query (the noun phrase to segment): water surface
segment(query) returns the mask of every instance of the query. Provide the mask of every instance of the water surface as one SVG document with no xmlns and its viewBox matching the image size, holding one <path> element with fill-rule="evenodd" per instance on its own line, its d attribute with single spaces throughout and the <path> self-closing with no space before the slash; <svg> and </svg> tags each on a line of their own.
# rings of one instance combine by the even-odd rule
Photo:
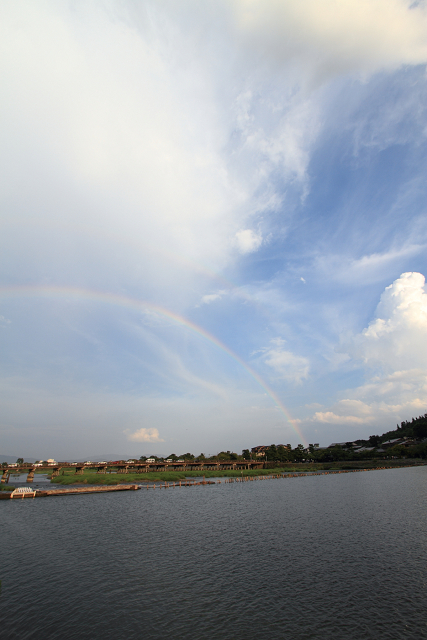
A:
<svg viewBox="0 0 427 640">
<path fill-rule="evenodd" d="M 108 640 L 143 638 L 150 640 L 169 636 L 176 639 L 245 640 L 271 638 L 308 639 L 427 638 L 426 590 L 427 574 L 426 541 L 427 467 L 214 485 L 7 501 L 0 501 L 2 541 L 0 624 L 3 640 L 102 638 Z"/>
</svg>

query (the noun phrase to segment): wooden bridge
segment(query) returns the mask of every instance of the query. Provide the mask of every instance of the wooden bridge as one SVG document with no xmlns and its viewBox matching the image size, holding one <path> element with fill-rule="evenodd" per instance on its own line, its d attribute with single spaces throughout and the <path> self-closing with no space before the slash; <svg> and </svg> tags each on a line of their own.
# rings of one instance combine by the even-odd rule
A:
<svg viewBox="0 0 427 640">
<path fill-rule="evenodd" d="M 65 463 L 36 465 L 29 463 L 25 463 L 12 466 L 2 467 L 3 471 L 1 483 L 7 483 L 11 473 L 27 473 L 27 482 L 30 483 L 34 481 L 34 473 L 38 470 L 52 472 L 52 478 L 57 477 L 63 469 L 69 471 L 74 469 L 76 475 L 81 475 L 86 471 L 92 471 L 100 474 L 104 474 L 108 472 L 125 473 L 146 473 L 152 471 L 208 471 L 258 469 L 265 467 L 263 461 L 211 461 L 195 462 L 197 461 L 173 462 L 126 462 L 88 463 Z"/>
</svg>

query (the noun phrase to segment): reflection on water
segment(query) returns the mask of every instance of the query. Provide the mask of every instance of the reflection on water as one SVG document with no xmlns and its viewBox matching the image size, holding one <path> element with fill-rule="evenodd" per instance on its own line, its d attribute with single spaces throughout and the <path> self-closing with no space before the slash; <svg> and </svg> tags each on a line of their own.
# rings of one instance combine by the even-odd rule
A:
<svg viewBox="0 0 427 640">
<path fill-rule="evenodd" d="M 107 640 L 142 638 L 156 640 L 166 635 L 176 639 L 255 640 L 272 637 L 299 640 L 312 639 L 427 638 L 427 618 L 425 612 L 427 467 L 348 474 L 201 486 L 194 487 L 0 502 L 2 547 L 0 612 L 2 635 L 6 640 L 103 638 Z"/>
</svg>

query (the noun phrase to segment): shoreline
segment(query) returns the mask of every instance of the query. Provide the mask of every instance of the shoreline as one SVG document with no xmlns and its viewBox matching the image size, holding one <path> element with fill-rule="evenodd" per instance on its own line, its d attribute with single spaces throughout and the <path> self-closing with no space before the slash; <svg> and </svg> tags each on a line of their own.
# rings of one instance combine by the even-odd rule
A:
<svg viewBox="0 0 427 640">
<path fill-rule="evenodd" d="M 0 491 L 0 499 L 19 499 L 39 497 L 58 496 L 132 490 L 141 490 L 145 484 L 145 489 L 186 487 L 193 486 L 227 484 L 243 482 L 286 479 L 315 476 L 331 475 L 360 472 L 397 469 L 426 466 L 426 462 L 418 464 L 366 467 L 348 469 L 310 470 L 293 471 L 265 474 L 258 474 L 230 476 L 221 476 L 222 480 L 217 476 L 218 481 L 205 480 L 205 476 L 189 477 L 175 481 L 162 480 L 157 485 L 155 480 L 140 480 L 131 484 L 119 483 L 97 486 L 84 482 L 87 486 L 77 487 L 75 482 L 71 488 L 35 489 L 27 488 L 28 493 L 21 493 L 13 491 Z M 204 478 L 198 482 L 197 478 Z"/>
<path fill-rule="evenodd" d="M 305 464 L 297 467 L 293 464 L 290 468 L 282 467 L 276 467 L 269 469 L 241 470 L 208 471 L 168 472 L 153 472 L 141 474 L 104 474 L 88 473 L 75 478 L 73 474 L 65 474 L 56 477 L 52 484 L 65 486 L 86 484 L 91 485 L 102 485 L 106 486 L 115 484 L 130 483 L 144 484 L 156 482 L 177 482 L 190 478 L 231 478 L 254 477 L 286 474 L 284 475 L 294 474 L 298 476 L 302 474 L 315 475 L 321 475 L 327 472 L 333 473 L 340 472 L 361 471 L 425 466 L 427 462 L 423 460 L 404 463 L 396 460 L 396 464 L 380 465 L 378 461 L 374 464 L 353 464 L 347 463 L 341 464 Z"/>
</svg>

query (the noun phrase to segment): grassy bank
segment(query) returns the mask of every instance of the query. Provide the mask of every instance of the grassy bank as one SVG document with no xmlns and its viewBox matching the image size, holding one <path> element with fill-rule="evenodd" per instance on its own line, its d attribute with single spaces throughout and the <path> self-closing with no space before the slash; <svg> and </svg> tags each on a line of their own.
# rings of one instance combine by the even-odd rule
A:
<svg viewBox="0 0 427 640">
<path fill-rule="evenodd" d="M 53 479 L 52 482 L 58 484 L 65 485 L 78 483 L 110 485 L 121 483 L 150 482 L 157 482 L 161 481 L 172 482 L 176 482 L 190 477 L 195 478 L 199 478 L 203 476 L 207 478 L 253 476 L 269 475 L 273 473 L 281 473 L 280 469 L 272 470 L 252 470 L 236 471 L 232 470 L 216 471 L 188 471 L 184 472 L 178 471 L 159 472 L 116 474 L 101 474 L 86 472 L 80 476 L 74 473 L 61 475 Z"/>
<path fill-rule="evenodd" d="M 110 485 L 122 483 L 159 482 L 161 481 L 174 482 L 190 477 L 197 478 L 203 477 L 208 478 L 261 476 L 275 474 L 285 473 L 312 472 L 330 470 L 336 470 L 367 469 L 385 466 L 390 467 L 412 466 L 426 462 L 421 460 L 373 460 L 347 463 L 343 462 L 328 463 L 292 464 L 278 468 L 246 470 L 200 471 L 175 471 L 120 474 L 99 474 L 88 471 L 78 476 L 74 471 L 64 470 L 62 474 L 53 479 L 53 483 L 62 485 L 79 484 L 91 484 Z"/>
</svg>

